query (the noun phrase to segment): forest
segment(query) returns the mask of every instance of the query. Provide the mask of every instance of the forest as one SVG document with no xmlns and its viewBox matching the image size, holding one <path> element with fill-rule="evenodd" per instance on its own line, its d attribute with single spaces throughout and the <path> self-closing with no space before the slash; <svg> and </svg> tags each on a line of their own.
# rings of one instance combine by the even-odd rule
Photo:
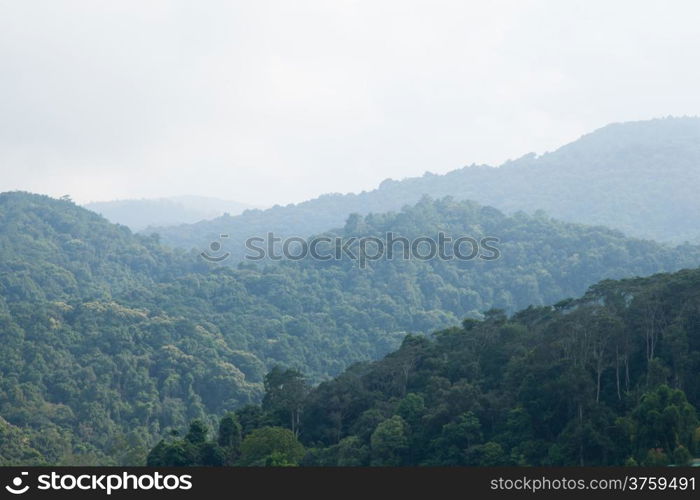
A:
<svg viewBox="0 0 700 500">
<path fill-rule="evenodd" d="M 589 496 L 656 490 L 677 493 L 699 489 L 700 423 L 700 2 L 526 0 L 370 1 L 0 1 L 0 476 L 0 495 L 50 490 L 93 497 L 122 491 L 171 497 L 231 495 L 285 488 L 283 494 L 376 493 L 384 480 L 389 494 L 449 491 L 477 497 L 584 491 Z"/>
<path fill-rule="evenodd" d="M 466 319 L 462 324 L 426 336 L 408 335 L 399 349 L 377 362 L 355 364 L 333 380 L 312 387 L 301 372 L 274 367 L 265 378 L 265 395 L 260 405 L 250 405 L 225 415 L 213 431 L 196 419 L 182 435 L 176 429 L 148 453 L 149 466 L 211 465 L 257 466 L 507 466 L 687 465 L 700 446 L 700 429 L 697 412 L 700 396 L 697 374 L 700 370 L 700 271 L 694 270 L 645 278 L 600 282 L 580 298 L 565 300 L 552 306 L 530 307 L 509 316 L 499 309 L 489 310 L 481 320 Z"/>
<path fill-rule="evenodd" d="M 351 259 L 242 263 L 234 267 L 206 263 L 196 251 L 171 250 L 154 237 L 136 234 L 64 199 L 16 192 L 0 194 L 0 422 L 1 464 L 142 464 L 163 436 L 196 421 L 213 430 L 222 416 L 265 400 L 270 383 L 266 376 L 276 366 L 302 373 L 306 384 L 316 386 L 356 363 L 379 359 L 410 341 L 424 342 L 426 335 L 466 320 L 489 326 L 492 309 L 510 315 L 529 306 L 542 307 L 582 294 L 597 281 L 667 272 L 700 265 L 700 248 L 687 244 L 676 247 L 632 238 L 613 230 L 557 221 L 541 213 L 508 215 L 472 202 L 425 198 L 400 212 L 349 216 L 344 227 L 326 234 L 377 236 L 389 231 L 408 237 L 433 236 L 439 231 L 452 235 L 497 236 L 502 257 L 496 261 L 425 260 L 377 260 L 361 271 Z M 300 435 L 304 444 L 338 445 L 327 435 L 307 436 L 308 430 Z M 296 415 L 292 433 L 298 434 L 312 408 Z M 347 438 L 347 429 L 326 432 Z"/>
</svg>

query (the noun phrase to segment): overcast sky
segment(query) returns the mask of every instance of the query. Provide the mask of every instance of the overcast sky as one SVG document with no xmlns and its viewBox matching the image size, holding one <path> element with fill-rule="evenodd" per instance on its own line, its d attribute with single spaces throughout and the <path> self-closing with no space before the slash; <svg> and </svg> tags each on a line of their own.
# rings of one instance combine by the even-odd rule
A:
<svg viewBox="0 0 700 500">
<path fill-rule="evenodd" d="M 666 116 L 700 114 L 700 4 L 693 1 L 405 1 L 165 1 L 12 1 L 0 0 L 0 191 L 20 189 L 58 196 L 69 193 L 77 202 L 189 194 L 220 197 L 256 204 L 293 203 L 325 193 L 370 190 L 384 179 L 421 175 L 425 171 L 441 173 L 473 163 L 499 164 L 532 151 L 542 154 L 607 123 Z"/>
</svg>

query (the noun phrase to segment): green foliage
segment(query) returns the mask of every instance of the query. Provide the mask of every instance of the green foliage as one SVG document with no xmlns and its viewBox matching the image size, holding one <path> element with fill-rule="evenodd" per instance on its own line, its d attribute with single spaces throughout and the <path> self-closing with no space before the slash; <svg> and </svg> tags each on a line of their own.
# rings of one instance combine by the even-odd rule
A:
<svg viewBox="0 0 700 500">
<path fill-rule="evenodd" d="M 208 428 L 201 420 L 194 420 L 190 425 L 188 432 L 183 439 L 179 439 L 176 432 L 172 432 L 168 439 L 161 440 L 149 453 L 146 460 L 147 465 L 155 467 L 200 466 L 222 466 L 235 464 L 240 454 L 241 441 L 240 436 L 240 426 L 235 415 L 230 413 L 221 418 L 218 435 L 214 440 L 207 440 Z"/>
<path fill-rule="evenodd" d="M 194 420 L 190 425 L 189 430 L 186 436 L 185 435 L 185 440 L 194 445 L 198 445 L 206 442 L 208 430 L 205 424 L 200 420 Z"/>
<path fill-rule="evenodd" d="M 0 448 L 2 451 L 0 458 L 0 466 L 6 466 L 21 463 L 27 465 L 45 465 L 45 459 L 42 454 L 31 446 L 31 437 L 25 433 L 20 429 L 16 428 L 0 417 Z"/>
<path fill-rule="evenodd" d="M 404 457 L 408 449 L 407 424 L 400 416 L 396 415 L 379 424 L 372 434 L 370 439 L 371 453 L 371 464 L 377 466 L 398 466 L 402 465 Z"/>
<path fill-rule="evenodd" d="M 210 266 L 191 254 L 167 250 L 154 238 L 137 235 L 69 202 L 23 193 L 4 193 L 0 199 L 0 414 L 8 425 L 0 455 L 2 463 L 99 464 L 231 464 L 240 460 L 237 425 L 228 423 L 221 442 L 203 435 L 221 416 L 236 410 L 241 442 L 262 427 L 284 427 L 330 462 L 385 461 L 428 463 L 449 459 L 429 452 L 444 430 L 470 412 L 478 419 L 482 436 L 449 452 L 450 461 L 502 460 L 494 443 L 514 462 L 531 463 L 590 461 L 605 454 L 606 460 L 645 459 L 647 444 L 633 442 L 625 430 L 637 425 L 629 412 L 642 393 L 664 384 L 684 391 L 692 407 L 700 400 L 700 384 L 694 384 L 697 324 L 685 318 L 692 316 L 695 284 L 678 279 L 672 297 L 638 292 L 643 282 L 600 282 L 583 301 L 560 302 L 556 307 L 531 307 L 509 318 L 507 314 L 530 304 L 554 303 L 581 293 L 599 278 L 648 274 L 700 264 L 700 250 L 691 246 L 673 248 L 627 238 L 613 231 L 557 222 L 541 216 L 506 216 L 491 208 L 450 200 L 424 201 L 399 213 L 352 217 L 340 234 L 377 236 L 389 230 L 409 238 L 445 234 L 501 237 L 502 260 L 493 262 L 379 260 L 363 271 L 351 260 L 286 262 L 233 268 Z M 407 449 L 386 455 L 373 449 L 370 442 L 379 425 L 396 417 L 402 418 Z M 360 364 L 310 392 L 308 387 L 359 361 L 376 359 L 401 346 L 379 364 Z M 669 457 L 680 444 L 693 452 L 696 444 L 687 442 L 687 424 L 682 434 L 661 444 Z M 171 429 L 181 429 L 198 419 L 198 432 L 161 439 Z M 467 318 L 462 327 L 445 330 L 430 341 L 424 334 Z M 279 464 L 300 462 L 272 451 L 264 461 Z M 519 408 L 524 414 L 509 425 L 502 417 Z M 303 367 L 306 377 L 294 369 L 267 370 L 274 366 Z M 629 441 L 623 458 L 614 446 Z M 682 405 L 677 407 L 679 422 L 687 418 Z M 267 388 L 262 408 L 247 406 L 258 402 Z M 613 371 L 619 376 L 619 384 L 609 385 Z M 692 304 L 681 313 L 674 303 Z M 585 441 L 584 452 L 570 443 Z M 587 419 L 576 421 L 579 407 Z M 602 430 L 616 428 L 614 437 Z"/>
<path fill-rule="evenodd" d="M 700 269 L 639 279 L 601 282 L 580 298 L 552 307 L 529 308 L 509 317 L 494 311 L 480 321 L 466 321 L 463 327 L 437 331 L 431 338 L 408 335 L 399 349 L 378 362 L 353 365 L 341 375 L 312 389 L 301 401 L 302 414 L 299 437 L 308 450 L 302 465 L 333 466 L 465 465 L 469 466 L 684 465 L 698 452 L 700 430 L 696 408 L 700 403 L 697 379 L 700 367 Z M 274 419 L 275 407 L 267 405 L 254 412 L 252 407 L 241 409 L 237 416 L 253 415 L 260 428 L 247 431 L 263 444 L 273 440 L 258 438 L 258 431 L 271 432 L 264 422 Z M 264 444 L 254 458 L 239 463 L 272 463 L 272 446 Z M 278 398 L 295 389 L 268 383 L 266 388 Z M 276 368 L 267 378 L 275 381 L 286 371 Z M 295 437 L 287 421 L 287 440 Z"/>
<path fill-rule="evenodd" d="M 682 454 L 681 448 L 687 450 L 686 446 L 691 444 L 693 435 L 698 426 L 698 421 L 695 408 L 687 401 L 685 393 L 679 389 L 672 389 L 665 385 L 661 385 L 653 391 L 646 393 L 631 413 L 632 429 L 632 442 L 637 451 L 638 455 L 647 450 L 664 450 L 666 454 L 677 453 Z"/>
<path fill-rule="evenodd" d="M 241 456 L 238 465 L 247 466 L 293 466 L 298 465 L 304 455 L 304 447 L 297 439 L 293 432 L 287 429 L 279 427 L 263 427 L 255 430 L 245 437 L 241 446 Z"/>
<path fill-rule="evenodd" d="M 276 365 L 264 378 L 265 395 L 262 402 L 262 408 L 275 419 L 278 424 L 288 424 L 294 434 L 298 437 L 298 429 L 304 401 L 309 391 L 309 387 L 303 375 L 298 371 L 289 369 L 285 370 Z"/>
<path fill-rule="evenodd" d="M 221 420 L 220 424 L 218 442 L 219 446 L 226 448 L 239 449 L 242 438 L 242 428 L 235 413 L 227 413 Z"/>
</svg>

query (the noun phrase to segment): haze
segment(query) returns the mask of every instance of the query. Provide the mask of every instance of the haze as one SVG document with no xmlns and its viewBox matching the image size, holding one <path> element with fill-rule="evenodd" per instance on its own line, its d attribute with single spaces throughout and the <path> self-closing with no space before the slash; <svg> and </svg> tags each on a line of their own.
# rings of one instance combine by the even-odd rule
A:
<svg viewBox="0 0 700 500">
<path fill-rule="evenodd" d="M 80 202 L 126 198 L 190 195 L 219 197 L 257 205 L 296 202 L 327 192 L 347 192 L 373 188 L 384 179 L 445 172 L 472 163 L 499 164 L 532 151 L 542 154 L 607 123 L 673 115 L 700 115 L 700 68 L 695 62 L 700 43 L 700 8 L 695 2 L 585 1 L 509 1 L 487 2 L 342 1 L 316 2 L 0 1 L 0 191 L 21 189 L 58 196 L 68 194 Z"/>
</svg>

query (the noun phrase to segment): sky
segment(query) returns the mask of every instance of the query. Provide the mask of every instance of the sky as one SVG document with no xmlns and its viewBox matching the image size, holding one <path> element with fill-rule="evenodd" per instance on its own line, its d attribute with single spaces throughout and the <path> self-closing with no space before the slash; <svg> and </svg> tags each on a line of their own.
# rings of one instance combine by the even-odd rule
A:
<svg viewBox="0 0 700 500">
<path fill-rule="evenodd" d="M 497 165 L 528 153 L 550 151 L 608 123 L 668 116 L 700 115 L 700 29 L 700 3 L 693 1 L 594 0 L 398 1 L 371 0 L 269 1 L 44 0 L 0 0 L 0 191 L 23 190 L 58 196 L 69 195 L 78 202 L 183 195 L 211 196 L 258 205 L 288 204 L 331 192 L 356 192 L 373 189 L 383 180 L 445 172 L 471 164 Z"/>
</svg>

